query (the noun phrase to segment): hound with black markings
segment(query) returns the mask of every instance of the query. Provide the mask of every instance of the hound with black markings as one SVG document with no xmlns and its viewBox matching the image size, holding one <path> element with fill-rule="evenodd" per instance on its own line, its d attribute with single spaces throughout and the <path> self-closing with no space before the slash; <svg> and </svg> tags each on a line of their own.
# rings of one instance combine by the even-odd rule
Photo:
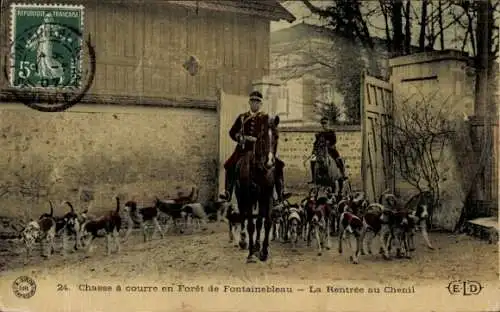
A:
<svg viewBox="0 0 500 312">
<path fill-rule="evenodd" d="M 289 235 L 292 245 L 292 250 L 295 250 L 300 234 L 302 234 L 303 220 L 304 220 L 303 216 L 304 214 L 301 207 L 296 204 L 290 206 L 288 210 L 287 219 L 286 221 L 287 225 L 286 230 L 289 231 Z"/>
<path fill-rule="evenodd" d="M 81 219 L 75 211 L 73 205 L 68 201 L 63 202 L 70 207 L 70 211 L 61 217 L 61 221 L 56 221 L 56 223 L 62 228 L 58 230 L 56 225 L 56 231 L 61 233 L 63 241 L 62 244 L 62 254 L 66 256 L 66 248 L 69 237 L 74 236 L 75 242 L 74 249 L 75 251 L 81 248 L 81 240 L 80 236 L 81 232 Z"/>
<path fill-rule="evenodd" d="M 205 211 L 205 207 L 200 203 L 189 203 L 184 205 L 181 209 L 181 217 L 184 218 L 184 227 L 187 228 L 188 223 L 188 219 L 191 219 L 193 227 L 196 220 L 197 228 L 200 229 L 202 223 L 203 225 L 202 231 L 207 229 L 207 221 L 208 217 Z"/>
<path fill-rule="evenodd" d="M 310 223 L 312 219 L 312 217 L 311 213 L 314 208 L 316 204 L 316 201 L 318 197 L 318 189 L 312 188 L 314 189 L 311 189 L 307 197 L 303 199 L 300 203 L 300 205 L 304 213 L 304 221 L 303 219 L 304 224 L 303 229 L 302 228 L 303 232 L 302 234 L 305 242 L 308 238 L 308 233 L 310 232 L 309 227 L 310 229 Z"/>
<path fill-rule="evenodd" d="M 49 258 L 54 251 L 54 243 L 56 232 L 56 222 L 53 216 L 53 206 L 50 201 L 50 214 L 45 214 L 40 217 L 38 221 L 30 221 L 27 225 L 22 231 L 21 234 L 23 242 L 26 248 L 26 257 L 28 258 L 31 254 L 34 247 L 37 242 L 40 242 L 42 249 L 41 255 Z M 48 245 L 48 251 L 46 254 L 44 251 L 44 242 Z"/>
<path fill-rule="evenodd" d="M 377 203 L 375 203 L 368 206 L 364 215 L 360 217 L 350 211 L 346 211 L 341 214 L 339 222 L 339 246 L 338 250 L 340 254 L 343 252 L 342 243 L 346 231 L 348 231 L 354 235 L 356 240 L 356 248 L 353 254 L 350 258 L 355 265 L 359 262 L 359 254 L 364 251 L 364 238 L 368 230 L 371 230 L 374 234 L 368 243 L 369 253 L 371 253 L 371 241 L 376 235 L 380 235 L 380 239 L 384 257 L 387 259 L 389 258 L 386 241 L 386 237 L 390 234 L 389 222 L 392 211 L 388 210 L 383 206 Z"/>
<path fill-rule="evenodd" d="M 95 238 L 102 236 L 98 234 L 99 231 L 104 230 L 106 234 L 107 244 L 107 255 L 111 255 L 111 236 L 113 236 L 117 252 L 120 252 L 119 232 L 121 228 L 121 218 L 119 213 L 120 207 L 120 201 L 118 197 L 116 197 L 116 208 L 114 211 L 110 211 L 103 216 L 97 219 L 87 220 L 82 226 L 82 233 L 81 235 L 84 247 L 87 247 L 87 252 L 90 252 L 92 249 L 92 243 Z"/>
<path fill-rule="evenodd" d="M 161 212 L 169 217 L 173 221 L 174 228 L 178 229 L 178 220 L 182 220 L 183 216 L 182 212 L 182 208 L 186 203 L 170 199 L 166 200 L 162 200 L 156 197 L 154 206 Z M 180 232 L 183 233 L 184 229 L 180 227 Z M 167 226 L 165 224 L 165 231 L 167 230 Z"/>
<path fill-rule="evenodd" d="M 225 205 L 225 217 L 228 221 L 229 229 L 229 243 L 234 243 L 234 247 L 238 247 L 238 240 L 235 240 L 234 233 L 237 232 L 238 226 L 240 229 L 239 234 L 241 237 L 241 233 L 245 230 L 242 225 L 242 217 L 236 205 L 233 204 L 229 202 L 224 202 L 223 205 Z"/>
<path fill-rule="evenodd" d="M 310 246 L 311 236 L 314 235 L 318 246 L 318 255 L 322 256 L 322 248 L 325 247 L 328 251 L 330 248 L 330 229 L 331 211 L 331 207 L 327 204 L 329 200 L 325 197 L 321 197 L 317 200 L 316 204 L 308 213 L 310 219 L 309 226 L 307 241 L 307 245 Z"/>
<path fill-rule="evenodd" d="M 151 223 L 154 227 L 153 232 L 150 239 L 152 239 L 158 230 L 162 238 L 164 238 L 164 234 L 158 221 L 159 212 L 156 207 L 146 207 L 138 208 L 136 201 L 127 201 L 124 206 L 126 210 L 127 214 L 128 222 L 128 226 L 127 231 L 124 238 L 124 241 L 127 241 L 129 236 L 131 233 L 134 225 L 139 225 L 143 233 L 145 243 L 147 240 L 147 236 L 145 223 Z"/>
<path fill-rule="evenodd" d="M 286 214 L 285 209 L 285 203 L 279 203 L 272 206 L 271 211 L 272 227 L 271 232 L 272 236 L 271 241 L 274 241 L 279 237 L 283 239 L 285 238 L 279 233 L 282 233 L 283 229 L 283 216 Z"/>
<path fill-rule="evenodd" d="M 379 203 L 384 204 L 394 210 L 399 211 L 401 210 L 408 211 L 411 224 L 412 224 L 412 230 L 407 235 L 409 251 L 415 251 L 415 245 L 414 238 L 416 229 L 419 228 L 426 244 L 429 249 L 433 250 L 434 248 L 430 242 L 427 227 L 432 212 L 433 202 L 434 200 L 431 193 L 427 191 L 418 194 L 414 196 L 403 206 L 399 203 L 398 199 L 394 194 L 390 193 L 386 190 L 379 198 Z M 390 241 L 389 246 L 392 245 Z"/>
<path fill-rule="evenodd" d="M 391 222 L 389 223 L 391 228 L 391 235 L 387 242 L 387 249 L 390 251 L 393 239 L 396 243 L 397 248 L 396 251 L 396 257 L 405 257 L 409 259 L 411 258 L 411 251 L 410 241 L 415 225 L 413 217 L 408 211 L 404 210 L 402 211 L 398 211 L 393 214 Z"/>
</svg>

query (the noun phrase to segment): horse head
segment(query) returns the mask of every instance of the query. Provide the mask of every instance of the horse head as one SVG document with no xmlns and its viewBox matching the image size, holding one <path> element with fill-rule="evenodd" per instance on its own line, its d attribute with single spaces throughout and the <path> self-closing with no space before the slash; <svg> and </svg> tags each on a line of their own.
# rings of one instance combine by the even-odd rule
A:
<svg viewBox="0 0 500 312">
<path fill-rule="evenodd" d="M 270 117 L 264 123 L 262 127 L 262 131 L 259 136 L 257 144 L 255 153 L 256 159 L 258 163 L 263 164 L 266 169 L 270 169 L 274 167 L 276 162 L 276 156 L 278 145 L 279 134 L 278 131 L 278 127 L 280 120 L 279 116 Z"/>
</svg>

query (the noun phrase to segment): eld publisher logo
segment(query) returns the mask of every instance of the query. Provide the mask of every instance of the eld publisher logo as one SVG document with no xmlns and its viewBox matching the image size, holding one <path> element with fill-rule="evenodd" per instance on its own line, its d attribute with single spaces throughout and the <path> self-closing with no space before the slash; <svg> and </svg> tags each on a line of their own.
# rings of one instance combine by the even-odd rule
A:
<svg viewBox="0 0 500 312">
<path fill-rule="evenodd" d="M 460 295 L 460 294 L 464 296 L 477 295 L 481 292 L 483 288 L 481 284 L 477 281 L 472 281 L 468 280 L 466 281 L 457 280 L 455 281 L 451 281 L 447 287 L 448 290 L 451 295 Z"/>
</svg>

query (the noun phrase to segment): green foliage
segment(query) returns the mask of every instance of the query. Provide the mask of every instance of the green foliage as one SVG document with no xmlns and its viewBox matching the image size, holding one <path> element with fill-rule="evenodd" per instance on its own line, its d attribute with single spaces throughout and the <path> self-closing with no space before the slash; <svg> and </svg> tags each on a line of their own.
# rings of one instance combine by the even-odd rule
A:
<svg viewBox="0 0 500 312">
<path fill-rule="evenodd" d="M 359 39 L 361 43 L 366 45 L 372 47 L 373 43 L 371 38 L 363 16 L 361 12 L 361 8 L 363 4 L 363 1 L 355 0 L 336 0 L 323 11 L 317 12 L 321 18 L 326 19 L 330 27 L 339 35 L 347 39 L 355 41 Z"/>
<path fill-rule="evenodd" d="M 331 102 L 317 102 L 316 105 L 316 111 L 320 117 L 321 118 L 327 117 L 329 124 L 334 124 L 338 123 L 338 120 L 340 116 L 341 112 L 339 108 L 335 103 Z"/>
<path fill-rule="evenodd" d="M 347 118 L 350 123 L 359 123 L 361 119 L 360 106 L 360 95 L 361 81 L 360 74 L 365 67 L 365 65 L 361 57 L 360 49 L 352 49 L 352 47 L 348 45 L 342 45 L 340 48 L 340 52 L 338 55 L 339 59 L 335 62 L 333 71 L 337 77 L 335 81 L 335 87 L 342 95 L 344 99 L 344 105 L 346 108 L 346 112 Z"/>
</svg>

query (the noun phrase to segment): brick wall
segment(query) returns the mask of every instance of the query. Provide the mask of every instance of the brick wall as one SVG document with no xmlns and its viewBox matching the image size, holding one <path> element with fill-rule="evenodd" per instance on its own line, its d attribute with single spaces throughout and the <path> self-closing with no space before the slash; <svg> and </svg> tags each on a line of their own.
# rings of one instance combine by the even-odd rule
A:
<svg viewBox="0 0 500 312">
<path fill-rule="evenodd" d="M 164 197 L 177 195 L 177 188 L 188 192 L 192 185 L 198 185 L 202 202 L 214 194 L 216 184 L 217 140 L 217 113 L 212 110 L 177 108 L 157 108 L 77 105 L 65 113 L 41 113 L 18 104 L 5 104 L 0 112 L 1 132 L 0 183 L 12 183 L 5 195 L 0 197 L 1 215 L 20 216 L 28 211 L 34 216 L 49 209 L 48 200 L 58 203 L 66 198 L 78 204 L 78 187 L 94 191 L 95 211 L 114 207 L 114 196 L 119 193 L 126 199 L 134 199 L 141 203 L 150 203 L 155 196 Z M 32 188 L 31 193 L 40 192 L 40 201 L 30 199 L 29 194 L 21 196 L 21 186 Z"/>
<path fill-rule="evenodd" d="M 279 155 L 286 165 L 285 172 L 286 187 L 300 190 L 308 188 L 307 183 L 311 178 L 309 161 L 306 159 L 311 155 L 312 147 L 315 136 L 319 129 L 315 127 L 284 127 L 280 130 Z M 362 137 L 360 126 L 340 126 L 336 128 L 337 136 L 337 148 L 344 159 L 348 167 L 347 172 L 350 177 L 353 188 L 358 189 L 362 189 L 361 168 Z"/>
</svg>

